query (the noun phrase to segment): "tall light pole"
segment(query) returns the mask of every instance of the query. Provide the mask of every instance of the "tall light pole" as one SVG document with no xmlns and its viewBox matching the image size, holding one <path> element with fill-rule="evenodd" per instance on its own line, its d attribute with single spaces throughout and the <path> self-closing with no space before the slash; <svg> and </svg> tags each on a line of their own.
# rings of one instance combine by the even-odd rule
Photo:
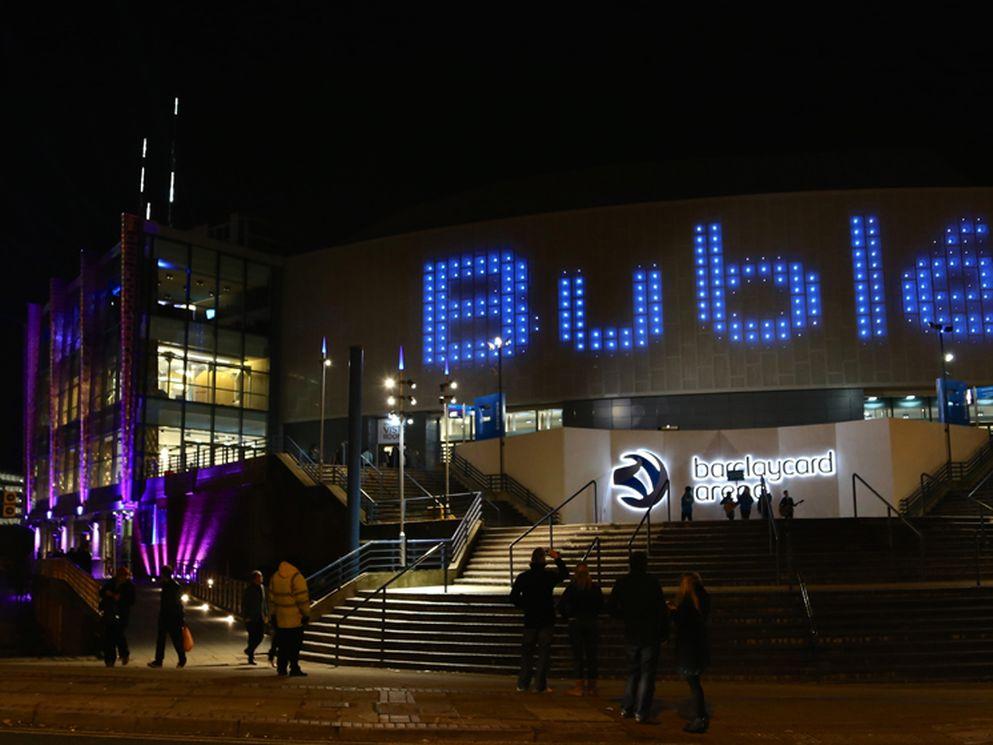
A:
<svg viewBox="0 0 993 745">
<path fill-rule="evenodd" d="M 398 437 L 398 477 L 400 508 L 400 528 L 399 532 L 400 550 L 400 565 L 406 568 L 405 503 L 404 474 L 405 470 L 405 429 L 407 422 L 404 410 L 405 405 L 408 401 L 412 407 L 417 405 L 416 397 L 405 392 L 416 390 L 416 384 L 413 380 L 405 379 L 405 364 L 402 344 L 399 351 L 398 372 L 396 378 L 387 378 L 383 386 L 389 391 L 398 388 L 397 395 L 390 394 L 387 399 L 388 406 L 397 408 L 390 412 L 390 419 L 398 423 L 399 428 Z"/>
<path fill-rule="evenodd" d="M 439 427 L 445 476 L 444 481 L 445 513 L 447 517 L 450 513 L 449 495 L 450 491 L 450 454 L 448 450 L 448 440 L 447 436 L 448 426 L 448 404 L 458 402 L 452 393 L 458 388 L 457 382 L 451 379 L 448 363 L 446 359 L 444 374 L 446 379 L 439 385 L 439 402 L 442 412 Z"/>
<path fill-rule="evenodd" d="M 498 397 L 499 409 L 498 413 L 499 433 L 499 452 L 500 486 L 502 491 L 505 487 L 505 420 L 506 408 L 504 402 L 502 372 L 503 348 L 509 345 L 509 341 L 505 341 L 502 337 L 498 336 L 488 342 L 489 349 L 497 352 L 498 388 Z"/>
<path fill-rule="evenodd" d="M 321 390 L 320 413 L 319 451 L 318 455 L 319 477 L 323 481 L 323 471 L 325 447 L 324 448 L 325 430 L 325 403 L 326 381 L 327 371 L 331 364 L 327 351 L 327 342 L 326 337 L 322 337 L 321 358 Z"/>
<path fill-rule="evenodd" d="M 928 326 L 937 331 L 939 342 L 939 361 L 941 373 L 941 384 L 938 398 L 941 418 L 944 424 L 944 430 L 946 449 L 946 463 L 949 479 L 951 479 L 951 467 L 952 455 L 947 406 L 947 374 L 946 363 L 953 359 L 953 355 L 945 353 L 943 340 L 944 334 L 953 332 L 953 326 L 931 321 Z"/>
</svg>

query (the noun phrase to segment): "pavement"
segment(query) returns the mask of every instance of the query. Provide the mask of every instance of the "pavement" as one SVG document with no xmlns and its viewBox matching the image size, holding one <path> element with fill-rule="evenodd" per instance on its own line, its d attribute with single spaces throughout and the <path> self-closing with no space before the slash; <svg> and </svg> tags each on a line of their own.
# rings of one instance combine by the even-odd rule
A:
<svg viewBox="0 0 993 745">
<path fill-rule="evenodd" d="M 711 732 L 702 736 L 682 733 L 690 698 L 684 683 L 667 679 L 659 682 L 656 724 L 642 725 L 619 717 L 620 680 L 602 681 L 600 696 L 573 698 L 563 694 L 570 681 L 554 681 L 554 693 L 516 693 L 513 679 L 499 676 L 333 667 L 307 663 L 307 678 L 279 678 L 268 665 L 247 666 L 242 652 L 245 635 L 239 624 L 226 622 L 221 612 L 188 608 L 188 620 L 197 642 L 186 669 L 176 669 L 174 653 L 168 652 L 164 669 L 150 669 L 144 664 L 152 658 L 154 597 L 142 589 L 133 622 L 132 664 L 108 668 L 94 658 L 12 659 L 0 661 L 0 744 L 61 742 L 158 741 L 165 739 L 201 742 L 280 740 L 286 742 L 548 742 L 573 744 L 619 742 L 685 743 L 707 739 L 719 743 L 821 745 L 892 745 L 993 744 L 993 685 L 930 685 L 784 684 L 704 681 L 712 716 Z"/>
</svg>

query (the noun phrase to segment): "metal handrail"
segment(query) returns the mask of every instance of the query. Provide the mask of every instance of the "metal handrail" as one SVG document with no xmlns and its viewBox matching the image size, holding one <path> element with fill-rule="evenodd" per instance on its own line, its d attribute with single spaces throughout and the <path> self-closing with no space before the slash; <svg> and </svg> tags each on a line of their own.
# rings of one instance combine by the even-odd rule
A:
<svg viewBox="0 0 993 745">
<path fill-rule="evenodd" d="M 852 487 L 853 515 L 854 519 L 858 519 L 857 506 L 857 481 L 862 484 L 871 491 L 874 496 L 887 506 L 887 527 L 889 548 L 893 550 L 892 516 L 895 514 L 902 524 L 906 527 L 918 538 L 920 551 L 920 567 L 922 580 L 926 577 L 925 554 L 925 544 L 923 532 L 911 524 L 903 514 L 890 502 L 881 495 L 876 489 L 857 473 L 853 472 L 852 477 Z"/>
<path fill-rule="evenodd" d="M 416 568 L 425 561 L 436 551 L 441 550 L 441 565 L 443 569 L 445 591 L 447 594 L 447 571 L 445 571 L 445 555 L 444 548 L 447 544 L 448 540 L 441 540 L 415 561 L 399 571 L 346 613 L 338 618 L 336 622 L 335 661 L 337 667 L 340 663 L 340 634 L 341 624 L 378 594 L 383 592 L 380 631 L 380 665 L 385 662 L 385 641 L 386 589 L 408 572 Z"/>
<path fill-rule="evenodd" d="M 778 528 L 775 518 L 772 504 L 771 495 L 769 499 L 765 501 L 765 506 L 764 511 L 768 526 L 769 536 L 769 553 L 775 556 L 776 579 L 776 583 L 779 584 L 782 576 L 781 546 Z M 760 499 L 764 497 L 764 495 L 760 495 Z M 792 556 L 790 563 L 792 567 Z"/>
<path fill-rule="evenodd" d="M 474 525 L 481 519 L 482 509 L 482 492 L 476 492 L 476 495 L 450 539 L 452 548 L 450 560 L 454 560 L 461 553 L 468 541 L 469 536 Z"/>
<path fill-rule="evenodd" d="M 536 510 L 550 510 L 550 506 L 528 489 L 506 473 L 487 475 L 463 457 L 454 452 L 451 457 L 450 466 L 451 472 L 457 476 L 470 481 L 476 486 L 483 490 L 508 493 L 519 499 L 527 506 Z"/>
<path fill-rule="evenodd" d="M 284 435 L 284 447 L 287 453 L 296 461 L 297 465 L 315 481 L 319 483 L 325 483 L 325 472 L 331 475 L 330 482 L 347 490 L 347 466 L 328 464 L 323 464 L 323 470 L 289 435 Z M 363 503 L 367 522 L 375 521 L 378 509 L 376 500 L 371 497 L 360 485 L 360 498 Z"/>
<path fill-rule="evenodd" d="M 796 575 L 800 590 L 801 596 L 808 622 L 810 639 L 812 648 L 816 648 L 818 637 L 813 611 L 808 588 L 801 574 L 797 571 Z"/>
<path fill-rule="evenodd" d="M 548 520 L 549 530 L 549 548 L 554 548 L 554 527 L 555 521 L 553 516 L 557 516 L 559 511 L 588 488 L 592 485 L 594 494 L 594 510 L 596 515 L 598 508 L 598 489 L 596 479 L 591 479 L 557 506 L 551 509 L 542 517 L 510 544 L 508 548 L 511 584 L 513 584 L 514 576 L 514 564 L 513 555 L 514 547 L 544 522 Z"/>
<path fill-rule="evenodd" d="M 643 526 L 646 526 L 647 534 L 646 553 L 650 558 L 652 541 L 651 530 L 651 516 L 652 508 L 645 509 L 645 513 L 629 540 L 627 545 L 629 557 L 633 550 L 633 545 Z M 670 481 L 667 479 L 663 486 L 661 494 L 671 502 L 671 496 Z M 659 502 L 661 502 L 661 496 Z"/>
<path fill-rule="evenodd" d="M 972 476 L 975 470 L 993 457 L 993 431 L 991 431 L 990 438 L 975 450 L 967 461 L 955 461 L 943 463 L 933 474 L 922 474 L 920 487 L 900 502 L 906 513 L 916 512 L 916 504 L 919 499 L 921 504 L 920 511 L 921 516 L 925 515 L 927 504 L 927 489 L 925 485 L 925 475 L 932 481 L 940 485 L 945 484 L 949 485 L 956 481 L 965 480 Z"/>
<path fill-rule="evenodd" d="M 977 528 L 975 542 L 975 558 L 976 586 L 980 587 L 982 582 L 981 559 L 981 551 L 982 547 L 986 542 L 986 530 L 987 520 L 983 510 L 992 515 L 993 515 L 993 508 L 985 502 L 976 498 L 974 495 L 993 477 L 993 471 L 991 471 L 976 484 L 965 497 L 968 500 L 979 506 L 981 509 L 978 515 L 979 519 L 979 527 Z"/>
<path fill-rule="evenodd" d="M 602 585 L 602 564 L 601 549 L 602 543 L 601 538 L 598 534 L 590 543 L 577 565 L 580 563 L 588 563 L 589 558 L 594 548 L 596 549 L 597 567 L 597 583 Z"/>
</svg>

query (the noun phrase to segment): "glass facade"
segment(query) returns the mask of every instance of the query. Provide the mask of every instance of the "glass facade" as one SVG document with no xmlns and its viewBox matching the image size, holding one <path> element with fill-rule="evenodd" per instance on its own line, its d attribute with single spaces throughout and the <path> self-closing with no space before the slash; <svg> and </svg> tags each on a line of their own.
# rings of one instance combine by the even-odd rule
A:
<svg viewBox="0 0 993 745">
<path fill-rule="evenodd" d="M 269 324 L 271 316 L 272 272 L 268 266 L 191 243 L 155 238 L 150 248 L 154 276 L 153 291 L 149 299 L 145 394 L 138 456 L 143 460 L 145 477 L 230 462 L 264 453 L 267 447 L 270 376 Z"/>
</svg>

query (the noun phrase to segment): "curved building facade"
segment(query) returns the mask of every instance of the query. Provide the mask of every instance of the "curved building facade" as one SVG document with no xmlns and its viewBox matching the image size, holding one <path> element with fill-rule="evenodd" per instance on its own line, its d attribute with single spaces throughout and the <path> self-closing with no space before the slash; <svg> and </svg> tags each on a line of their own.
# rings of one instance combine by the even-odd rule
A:
<svg viewBox="0 0 993 745">
<path fill-rule="evenodd" d="M 948 374 L 976 386 L 993 382 L 993 253 L 989 231 L 993 215 L 993 190 L 941 188 L 816 192 L 675 201 L 544 214 L 435 229 L 320 250 L 292 258 L 286 263 L 281 357 L 283 361 L 282 420 L 287 423 L 316 420 L 319 410 L 321 336 L 327 335 L 334 362 L 345 362 L 347 346 L 361 343 L 366 354 L 365 414 L 386 412 L 380 379 L 396 370 L 398 349 L 404 346 L 407 374 L 420 384 L 424 399 L 416 409 L 434 410 L 446 364 L 467 399 L 497 391 L 495 354 L 485 343 L 497 335 L 509 342 L 502 369 L 509 408 L 560 409 L 566 425 L 633 428 L 706 428 L 795 424 L 863 418 L 865 395 L 933 397 L 939 343 L 928 325 L 932 320 L 954 327 L 945 340 L 955 357 Z M 327 412 L 331 418 L 345 415 L 346 365 L 335 364 L 327 380 Z"/>
</svg>

